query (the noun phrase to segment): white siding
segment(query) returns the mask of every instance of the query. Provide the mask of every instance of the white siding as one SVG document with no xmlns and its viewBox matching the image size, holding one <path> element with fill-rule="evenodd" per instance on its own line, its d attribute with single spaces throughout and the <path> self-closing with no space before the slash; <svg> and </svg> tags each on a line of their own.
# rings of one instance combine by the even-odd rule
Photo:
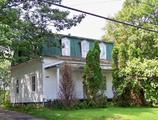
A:
<svg viewBox="0 0 158 120">
<path fill-rule="evenodd" d="M 113 80 L 112 76 L 112 72 L 110 71 L 104 71 L 106 76 L 106 88 L 105 95 L 109 98 L 113 98 L 112 84 L 112 78 Z"/>
<path fill-rule="evenodd" d="M 45 98 L 50 99 L 57 99 L 58 97 L 58 93 L 57 91 L 58 87 L 56 86 L 60 84 L 57 84 L 57 67 L 55 67 L 53 68 L 44 70 L 43 74 L 44 78 L 43 79 L 44 85 L 43 89 Z M 82 70 L 78 70 L 78 68 L 76 67 L 73 68 L 72 77 L 75 83 L 75 91 L 76 97 L 81 99 L 84 98 L 83 85 L 82 80 L 83 82 L 82 74 L 83 76 L 83 72 Z M 112 86 L 112 72 L 108 70 L 105 70 L 105 68 L 103 73 L 104 73 L 106 77 L 106 89 L 105 94 L 108 98 L 112 98 L 113 97 Z M 58 62 L 62 62 L 59 60 L 54 60 L 50 58 L 45 58 L 44 66 L 48 65 L 49 64 L 53 64 Z M 60 79 L 61 77 L 61 72 L 60 74 Z"/>
<path fill-rule="evenodd" d="M 33 62 L 25 63 L 18 65 L 12 69 L 12 74 L 11 91 L 11 102 L 14 103 L 19 103 L 38 102 L 42 102 L 42 97 L 43 91 L 42 86 L 43 88 L 42 77 L 42 71 L 41 62 L 39 61 L 31 61 Z M 36 75 L 36 91 L 32 91 L 31 75 L 34 74 Z M 16 82 L 17 78 L 19 81 L 19 92 L 17 95 L 16 90 Z"/>
<path fill-rule="evenodd" d="M 83 84 L 82 81 L 83 83 L 83 78 L 82 77 L 83 73 L 81 71 L 75 70 L 75 72 L 74 70 L 72 75 L 74 82 L 75 80 L 75 89 L 76 97 L 80 99 L 84 98 Z M 108 98 L 112 98 L 113 97 L 112 84 L 112 72 L 110 71 L 104 71 L 104 73 L 106 77 L 106 89 L 105 94 Z"/>
<path fill-rule="evenodd" d="M 58 84 L 57 79 L 57 67 L 55 66 L 52 67 L 54 68 L 45 69 L 45 67 L 56 63 L 62 62 L 63 61 L 53 59 L 48 57 L 47 57 L 43 59 L 43 96 L 46 100 L 53 99 L 51 100 L 59 98 L 58 97 L 58 87 L 60 87 L 56 84 Z"/>
<path fill-rule="evenodd" d="M 75 70 L 74 72 L 73 70 L 72 77 L 73 81 L 74 79 L 75 89 L 75 93 L 76 97 L 80 99 L 84 98 L 83 85 L 82 80 L 83 82 L 82 76 L 82 72 L 77 70 Z"/>
<path fill-rule="evenodd" d="M 56 63 L 63 62 L 63 60 L 52 59 L 51 57 L 45 57 L 43 60 L 43 68 L 45 68 L 45 67 Z"/>
<path fill-rule="evenodd" d="M 38 61 L 34 61 L 22 64 L 17 66 L 12 69 L 12 73 L 11 90 L 11 102 L 13 103 L 38 102 L 42 102 L 43 100 L 43 98 L 50 99 L 57 99 L 58 97 L 59 84 L 57 80 L 58 79 L 59 81 L 61 77 L 61 73 L 58 75 L 60 75 L 58 78 L 57 71 L 57 67 L 55 66 L 51 68 L 47 69 L 45 69 L 46 66 L 57 63 L 62 62 L 61 60 L 57 60 L 47 57 L 43 59 L 43 62 Z M 83 71 L 78 69 L 78 67 L 73 67 L 72 77 L 74 81 L 75 85 L 75 91 L 76 97 L 80 99 L 84 98 L 83 85 L 82 80 L 83 82 L 82 74 L 83 76 Z M 106 89 L 105 93 L 108 98 L 112 98 L 113 97 L 112 86 L 112 72 L 108 70 L 104 70 L 104 73 L 106 77 L 106 81 L 107 81 L 106 85 L 107 91 Z M 36 88 L 35 92 L 33 91 L 32 90 L 31 81 L 30 77 L 35 74 L 36 76 Z M 19 81 L 19 94 L 16 94 L 16 82 L 17 78 Z"/>
<path fill-rule="evenodd" d="M 59 91 L 58 93 L 59 89 L 58 91 L 59 84 L 57 82 L 57 67 L 55 66 L 52 68 L 46 69 L 45 71 L 44 67 L 50 64 L 52 64 L 56 63 L 61 62 L 60 60 L 56 60 L 49 58 L 45 58 L 43 61 L 43 93 L 45 98 L 48 99 L 57 99 L 58 97 Z M 75 69 L 72 73 L 72 77 L 75 82 L 74 81 L 75 85 L 75 93 L 77 98 L 83 98 L 83 91 L 82 76 L 82 72 L 77 70 L 77 68 L 73 68 Z M 61 77 L 61 70 L 60 72 L 60 79 Z"/>
<path fill-rule="evenodd" d="M 56 99 L 58 94 L 57 93 L 57 78 L 56 74 L 57 76 L 56 71 L 56 67 L 55 67 L 53 68 L 52 68 L 44 70 L 43 78 L 44 76 L 43 81 L 43 94 L 44 98 L 48 100 L 49 99 Z"/>
</svg>

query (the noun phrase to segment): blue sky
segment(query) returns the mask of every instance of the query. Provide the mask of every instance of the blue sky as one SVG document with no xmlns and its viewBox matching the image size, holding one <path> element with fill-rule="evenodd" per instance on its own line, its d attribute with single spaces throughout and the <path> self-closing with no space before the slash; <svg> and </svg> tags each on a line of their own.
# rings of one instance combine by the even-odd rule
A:
<svg viewBox="0 0 158 120">
<path fill-rule="evenodd" d="M 72 7 L 86 11 L 101 15 L 106 17 L 110 17 L 115 15 L 122 7 L 123 3 L 126 0 L 62 0 L 62 4 L 68 6 Z M 101 37 L 105 34 L 105 30 L 103 30 L 107 22 L 106 21 L 106 20 L 98 18 L 88 15 L 86 15 L 86 17 L 78 26 L 74 27 L 69 30 L 65 30 L 60 32 L 60 33 L 65 34 L 70 34 L 76 36 L 92 38 L 97 39 L 101 39 Z M 72 12 L 70 13 L 74 14 L 77 12 Z"/>
</svg>

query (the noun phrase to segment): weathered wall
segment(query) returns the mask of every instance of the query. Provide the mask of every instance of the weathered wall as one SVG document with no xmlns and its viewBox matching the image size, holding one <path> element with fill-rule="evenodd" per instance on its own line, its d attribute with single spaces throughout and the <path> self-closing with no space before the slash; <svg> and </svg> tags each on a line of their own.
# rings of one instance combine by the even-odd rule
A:
<svg viewBox="0 0 158 120">
<path fill-rule="evenodd" d="M 56 99 L 58 95 L 57 92 L 58 94 L 57 87 L 57 76 L 56 71 L 57 73 L 56 68 L 56 67 L 52 68 L 45 70 L 44 68 L 43 77 L 43 94 L 44 98 L 48 100 L 49 99 Z"/>
<path fill-rule="evenodd" d="M 112 84 L 112 79 L 113 81 L 112 75 L 112 71 L 105 71 L 105 69 L 103 73 L 105 74 L 106 78 L 106 88 L 105 95 L 109 98 L 113 98 Z"/>
<path fill-rule="evenodd" d="M 44 69 L 43 76 L 44 77 L 43 80 L 43 87 L 44 85 L 43 89 L 45 98 L 50 99 L 56 99 L 58 98 L 59 86 L 59 82 L 58 82 L 57 81 L 57 68 L 56 66 L 52 67 L 54 68 Z M 81 99 L 84 98 L 83 85 L 82 80 L 83 82 L 82 74 L 83 76 L 83 69 L 79 69 L 76 65 L 76 67 L 73 67 L 72 76 L 73 81 L 74 79 L 75 87 L 75 91 L 76 97 Z M 104 70 L 103 72 L 105 75 L 103 76 L 106 76 L 106 89 L 105 93 L 108 98 L 112 98 L 113 97 L 112 86 L 112 72 L 108 70 Z M 62 62 L 63 61 L 51 59 L 52 58 L 45 58 L 44 61 L 44 66 L 46 66 L 50 64 L 56 64 L 54 63 Z M 60 82 L 61 76 L 61 72 L 60 70 L 60 74 L 59 78 L 60 78 L 59 80 Z"/>
<path fill-rule="evenodd" d="M 20 64 L 15 66 L 16 67 L 12 67 L 12 72 L 11 91 L 11 103 L 15 103 L 36 102 L 42 102 L 43 96 L 43 90 L 42 73 L 42 65 L 40 61 L 30 61 L 32 62 L 24 63 Z M 32 85 L 31 76 L 34 75 L 36 76 L 35 85 L 36 83 L 35 91 L 32 91 Z M 17 78 L 19 81 L 19 93 L 16 93 L 16 84 Z"/>
<path fill-rule="evenodd" d="M 43 102 L 43 98 L 45 98 L 47 100 L 52 99 L 56 99 L 58 98 L 60 79 L 61 81 L 61 74 L 60 67 L 55 65 L 58 63 L 63 62 L 63 61 L 55 59 L 49 57 L 45 57 L 42 62 L 40 61 L 32 61 L 18 65 L 17 66 L 12 68 L 12 73 L 11 92 L 11 102 L 14 103 L 20 103 L 39 102 Z M 82 74 L 83 70 L 81 67 L 80 69 L 77 63 L 74 67 L 73 65 L 72 77 L 74 81 L 75 85 L 75 91 L 76 97 L 81 99 L 84 98 L 83 85 L 82 80 L 83 82 Z M 112 86 L 112 72 L 109 70 L 105 70 L 102 72 L 106 75 L 103 76 L 106 76 L 106 89 L 105 93 L 108 98 L 112 98 L 113 97 Z M 31 76 L 35 74 L 36 76 L 36 92 L 32 91 L 32 87 Z M 17 78 L 19 81 L 19 92 L 17 95 L 16 90 L 16 82 Z M 46 66 L 52 65 L 53 63 L 53 67 L 47 68 L 49 69 L 45 69 Z"/>
</svg>

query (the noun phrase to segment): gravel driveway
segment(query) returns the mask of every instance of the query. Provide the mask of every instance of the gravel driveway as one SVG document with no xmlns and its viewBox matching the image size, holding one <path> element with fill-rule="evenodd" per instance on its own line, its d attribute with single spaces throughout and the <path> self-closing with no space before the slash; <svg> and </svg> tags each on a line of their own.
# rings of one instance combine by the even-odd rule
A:
<svg viewBox="0 0 158 120">
<path fill-rule="evenodd" d="M 0 109 L 0 120 L 43 120 L 45 119 L 41 119 L 33 117 L 32 116 L 17 112 L 5 110 Z"/>
</svg>

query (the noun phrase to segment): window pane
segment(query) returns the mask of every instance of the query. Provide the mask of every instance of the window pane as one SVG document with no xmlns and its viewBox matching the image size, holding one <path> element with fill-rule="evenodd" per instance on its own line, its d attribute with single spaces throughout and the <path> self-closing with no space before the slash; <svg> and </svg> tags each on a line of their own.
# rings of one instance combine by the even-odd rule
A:
<svg viewBox="0 0 158 120">
<path fill-rule="evenodd" d="M 19 91 L 19 80 L 17 80 L 16 83 L 16 92 L 18 95 Z"/>
<path fill-rule="evenodd" d="M 35 76 L 32 76 L 32 91 L 35 91 Z"/>
</svg>

